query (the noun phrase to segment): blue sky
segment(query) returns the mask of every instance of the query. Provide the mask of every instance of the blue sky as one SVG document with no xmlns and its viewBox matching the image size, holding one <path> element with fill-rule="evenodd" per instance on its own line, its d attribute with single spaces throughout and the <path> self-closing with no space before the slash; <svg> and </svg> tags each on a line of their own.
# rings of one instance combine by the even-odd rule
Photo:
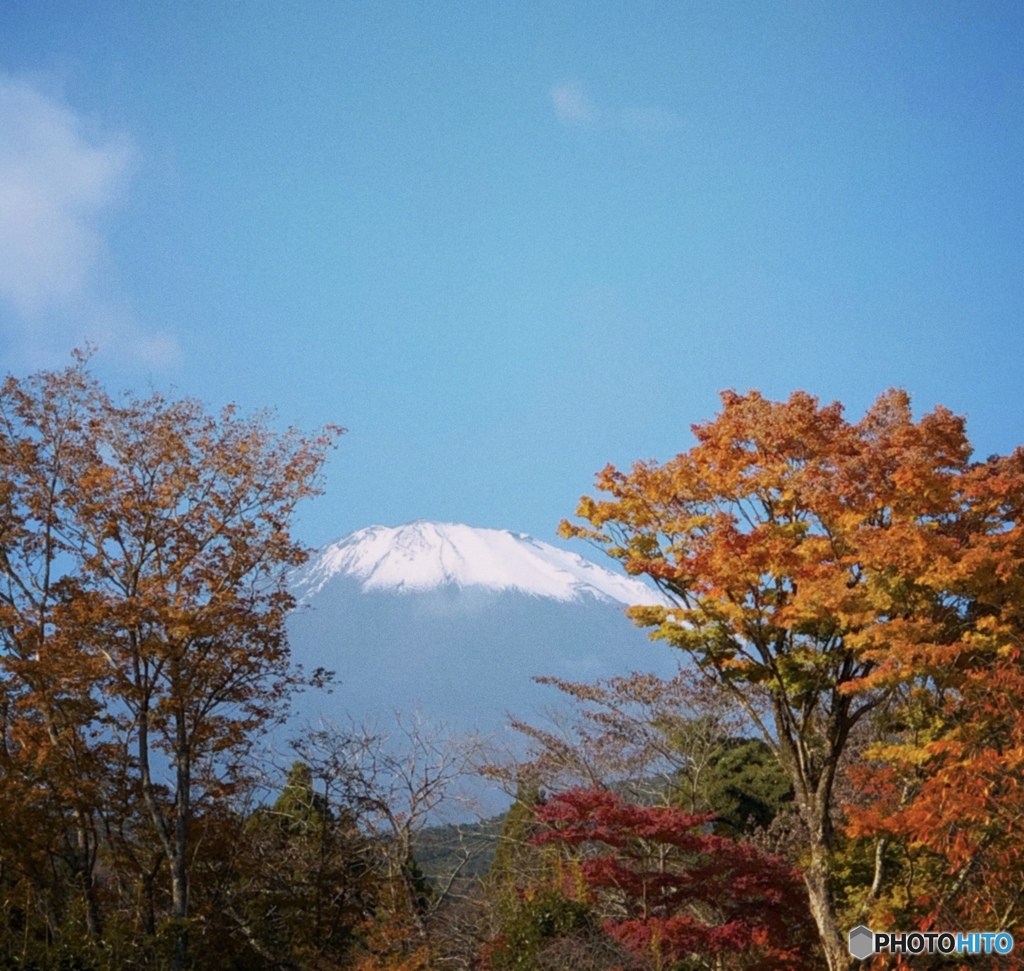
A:
<svg viewBox="0 0 1024 971">
<path fill-rule="evenodd" d="M 887 386 L 906 386 L 921 412 L 941 403 L 966 416 L 979 453 L 1006 452 L 1024 440 L 1024 179 L 1024 7 L 1011 2 L 556 2 L 145 2 L 0 1 L 0 373 L 64 365 L 70 349 L 88 338 L 100 346 L 94 367 L 110 388 L 172 388 L 217 408 L 230 400 L 311 430 L 330 421 L 350 428 L 329 466 L 326 495 L 303 511 L 297 531 L 314 545 L 362 526 L 428 517 L 522 530 L 548 540 L 604 463 L 668 457 L 691 445 L 690 424 L 713 416 L 720 388 L 759 389 L 778 399 L 799 388 L 845 404 L 854 418 Z"/>
</svg>

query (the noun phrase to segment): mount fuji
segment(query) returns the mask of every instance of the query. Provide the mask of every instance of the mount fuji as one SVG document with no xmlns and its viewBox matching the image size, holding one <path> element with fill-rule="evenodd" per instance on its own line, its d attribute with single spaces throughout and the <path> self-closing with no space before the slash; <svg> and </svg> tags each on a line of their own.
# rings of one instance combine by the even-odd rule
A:
<svg viewBox="0 0 1024 971">
<path fill-rule="evenodd" d="M 362 592 L 376 591 L 404 593 L 425 592 L 445 587 L 477 588 L 498 592 L 514 592 L 566 602 L 588 598 L 627 605 L 661 603 L 657 593 L 640 581 L 620 576 L 581 557 L 520 533 L 419 520 L 401 527 L 371 527 L 360 530 L 324 548 L 304 569 L 293 577 L 292 591 L 301 603 L 309 601 L 334 580 L 342 576 L 358 580 Z"/>
<path fill-rule="evenodd" d="M 642 669 L 670 677 L 677 669 L 677 654 L 664 646 L 654 644 L 623 614 L 626 605 L 663 603 L 660 594 L 650 586 L 524 534 L 449 523 L 418 521 L 397 527 L 374 526 L 362 529 L 321 549 L 291 577 L 290 588 L 298 603 L 287 624 L 294 659 L 309 669 L 323 667 L 337 672 L 334 693 L 311 692 L 300 697 L 299 712 L 308 722 L 320 718 L 341 721 L 416 711 L 459 730 L 501 731 L 509 716 L 530 718 L 556 699 L 557 692 L 533 682 L 535 674 L 585 682 Z"/>
</svg>

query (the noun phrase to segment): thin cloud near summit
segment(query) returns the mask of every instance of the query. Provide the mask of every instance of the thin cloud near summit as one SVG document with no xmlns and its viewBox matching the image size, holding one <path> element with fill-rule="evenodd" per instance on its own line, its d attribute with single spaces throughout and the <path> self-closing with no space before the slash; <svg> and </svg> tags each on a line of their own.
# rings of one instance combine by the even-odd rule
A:
<svg viewBox="0 0 1024 971">
<path fill-rule="evenodd" d="M 603 108 L 598 106 L 578 81 L 568 80 L 551 88 L 550 94 L 552 106 L 558 120 L 567 126 L 588 129 L 608 129 L 632 131 L 664 131 L 678 127 L 682 121 L 674 111 L 660 106 L 627 105 L 620 108 Z"/>
</svg>

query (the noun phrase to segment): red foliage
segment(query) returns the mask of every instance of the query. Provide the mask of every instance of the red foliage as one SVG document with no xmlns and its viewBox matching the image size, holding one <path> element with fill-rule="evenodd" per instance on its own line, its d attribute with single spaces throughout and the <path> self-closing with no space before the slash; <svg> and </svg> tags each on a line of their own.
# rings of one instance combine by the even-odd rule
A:
<svg viewBox="0 0 1024 971">
<path fill-rule="evenodd" d="M 610 791 L 576 790 L 554 798 L 537 810 L 537 819 L 550 827 L 533 839 L 536 844 L 553 843 L 575 848 L 577 860 L 563 890 L 568 894 L 583 892 L 589 901 L 611 903 L 626 915 L 606 920 L 604 929 L 633 952 L 653 957 L 658 967 L 696 953 L 704 957 L 742 955 L 742 966 L 760 971 L 807 968 L 814 934 L 801 877 L 780 859 L 766 855 L 753 846 L 703 832 L 713 816 L 691 814 L 672 807 L 647 807 L 626 803 Z"/>
</svg>

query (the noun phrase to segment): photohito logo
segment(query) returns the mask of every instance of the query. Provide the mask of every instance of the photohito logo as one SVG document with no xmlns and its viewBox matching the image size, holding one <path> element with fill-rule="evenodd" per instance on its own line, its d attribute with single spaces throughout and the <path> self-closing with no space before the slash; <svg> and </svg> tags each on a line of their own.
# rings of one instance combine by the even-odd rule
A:
<svg viewBox="0 0 1024 971">
<path fill-rule="evenodd" d="M 1006 932 L 911 932 L 875 933 L 865 925 L 859 925 L 849 932 L 848 945 L 851 956 L 862 960 L 880 953 L 918 954 L 927 953 L 966 955 L 987 954 L 1008 954 L 1013 950 L 1014 942 L 1012 935 Z"/>
</svg>

